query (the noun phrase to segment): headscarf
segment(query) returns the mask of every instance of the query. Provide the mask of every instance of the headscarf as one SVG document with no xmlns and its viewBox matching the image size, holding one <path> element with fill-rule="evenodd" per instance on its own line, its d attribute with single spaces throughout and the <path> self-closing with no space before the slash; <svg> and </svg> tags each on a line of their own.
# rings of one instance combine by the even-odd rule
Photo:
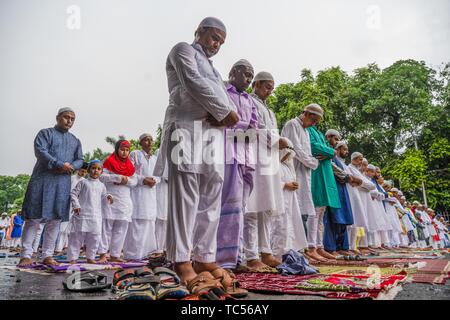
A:
<svg viewBox="0 0 450 320">
<path fill-rule="evenodd" d="M 103 166 L 106 169 L 116 174 L 120 174 L 121 175 L 131 177 L 135 172 L 135 168 L 128 156 L 124 161 L 118 156 L 118 152 L 121 146 L 126 146 L 130 147 L 130 143 L 126 140 L 118 140 L 115 146 L 115 152 L 113 153 L 104 161 Z"/>
</svg>

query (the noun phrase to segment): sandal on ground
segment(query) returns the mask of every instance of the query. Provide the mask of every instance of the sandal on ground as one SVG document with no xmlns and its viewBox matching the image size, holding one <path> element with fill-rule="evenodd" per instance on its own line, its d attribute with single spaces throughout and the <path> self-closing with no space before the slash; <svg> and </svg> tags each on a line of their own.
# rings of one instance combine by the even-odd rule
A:
<svg viewBox="0 0 450 320">
<path fill-rule="evenodd" d="M 75 272 L 63 281 L 63 285 L 65 289 L 70 291 L 77 292 L 94 292 L 99 291 L 110 288 L 112 286 L 107 281 L 107 275 L 97 271 L 87 271 L 83 272 Z"/>
<path fill-rule="evenodd" d="M 223 293 L 225 293 L 222 285 L 220 279 L 216 279 L 212 276 L 210 272 L 206 271 L 199 273 L 194 279 L 188 281 L 187 286 L 188 291 L 192 294 L 207 293 L 212 289 L 216 288 L 221 289 Z"/>
<path fill-rule="evenodd" d="M 120 300 L 157 300 L 157 291 L 159 286 L 160 280 L 158 276 L 152 275 L 147 275 L 147 276 L 135 278 L 127 283 L 122 287 L 122 291 L 118 292 L 117 299 Z"/>
<path fill-rule="evenodd" d="M 211 275 L 217 279 L 219 279 L 222 285 L 225 290 L 225 292 L 234 298 L 243 298 L 247 296 L 248 295 L 248 291 L 239 287 L 239 282 L 229 274 L 226 270 L 221 268 L 218 268 L 211 272 Z"/>
<path fill-rule="evenodd" d="M 189 291 L 181 285 L 181 281 L 177 274 L 172 270 L 162 267 L 158 267 L 153 270 L 155 276 L 159 276 L 160 280 L 159 290 L 157 292 L 157 300 L 172 299 L 181 299 L 189 295 Z"/>
</svg>

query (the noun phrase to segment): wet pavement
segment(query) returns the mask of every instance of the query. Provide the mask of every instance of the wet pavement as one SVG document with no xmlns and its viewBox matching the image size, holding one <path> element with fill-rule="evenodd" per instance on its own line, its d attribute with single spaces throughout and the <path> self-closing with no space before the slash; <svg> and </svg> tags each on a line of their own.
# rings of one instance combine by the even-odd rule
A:
<svg viewBox="0 0 450 320">
<path fill-rule="evenodd" d="M 75 293 L 65 290 L 62 285 L 62 282 L 69 274 L 38 274 L 20 271 L 12 269 L 5 269 L 5 267 L 14 267 L 17 263 L 19 259 L 16 257 L 8 257 L 4 258 L 0 258 L 0 300 L 111 300 L 115 298 L 110 289 L 97 293 Z M 402 290 L 395 298 L 395 300 L 450 300 L 450 280 L 444 285 L 437 285 L 408 283 L 404 285 Z M 282 295 L 276 295 L 258 294 L 250 293 L 246 300 L 326 300 L 328 299 L 316 296 Z M 104 271 L 108 276 L 110 282 L 115 271 Z M 7 256 L 13 254 L 1 249 L 0 253 L 6 253 Z"/>
</svg>

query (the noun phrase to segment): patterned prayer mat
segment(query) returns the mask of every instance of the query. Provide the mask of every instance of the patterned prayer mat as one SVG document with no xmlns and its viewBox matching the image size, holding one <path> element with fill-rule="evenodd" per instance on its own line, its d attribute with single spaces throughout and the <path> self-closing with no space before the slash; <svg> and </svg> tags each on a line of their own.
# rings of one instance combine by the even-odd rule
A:
<svg viewBox="0 0 450 320">
<path fill-rule="evenodd" d="M 377 266 L 364 267 L 362 266 L 322 266 L 318 267 L 319 273 L 326 275 L 336 274 L 359 275 L 369 275 L 378 272 L 382 275 L 386 276 L 387 275 L 396 275 L 405 272 L 409 275 L 419 272 L 417 268 L 395 267 L 385 267 L 381 268 Z"/>
<path fill-rule="evenodd" d="M 62 263 L 58 266 L 49 266 L 39 263 L 34 263 L 30 266 L 22 267 L 16 267 L 16 269 L 23 270 L 38 270 L 47 272 L 52 273 L 63 273 L 73 271 L 75 270 L 80 271 L 108 270 L 132 268 L 141 267 L 147 264 L 144 262 L 132 262 L 118 263 L 110 262 L 103 264 L 88 264 L 81 261 L 79 263 L 73 264 L 66 263 Z"/>
<path fill-rule="evenodd" d="M 375 299 L 383 292 L 390 290 L 406 280 L 406 273 L 395 275 L 386 276 L 380 275 L 373 276 L 361 275 L 355 276 L 338 274 L 324 275 L 320 274 L 316 275 L 298 276 L 285 276 L 278 274 L 271 274 L 243 273 L 236 276 L 242 288 L 252 291 L 262 293 L 272 293 L 303 295 L 316 295 L 329 298 L 342 299 Z"/>
<path fill-rule="evenodd" d="M 412 276 L 412 281 L 418 283 L 442 284 L 446 284 L 446 280 L 450 278 L 450 261 L 447 259 L 443 259 L 439 260 L 427 261 L 425 266 L 419 269 L 417 273 Z"/>
</svg>

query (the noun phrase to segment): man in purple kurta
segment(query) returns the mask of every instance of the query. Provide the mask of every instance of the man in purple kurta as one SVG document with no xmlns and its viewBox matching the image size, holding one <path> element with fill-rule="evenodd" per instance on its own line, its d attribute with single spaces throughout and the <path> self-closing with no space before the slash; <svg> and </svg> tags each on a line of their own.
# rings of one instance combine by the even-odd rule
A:
<svg viewBox="0 0 450 320">
<path fill-rule="evenodd" d="M 234 64 L 229 75 L 229 81 L 226 87 L 228 95 L 236 107 L 240 120 L 232 129 L 226 129 L 225 142 L 225 167 L 224 182 L 222 192 L 221 213 L 217 238 L 217 263 L 223 268 L 234 269 L 238 264 L 243 224 L 244 209 L 253 186 L 253 178 L 255 167 L 255 160 L 253 146 L 256 141 L 255 131 L 257 124 L 257 108 L 250 95 L 244 91 L 250 86 L 254 73 L 253 68 L 249 62 L 242 59 Z"/>
</svg>

